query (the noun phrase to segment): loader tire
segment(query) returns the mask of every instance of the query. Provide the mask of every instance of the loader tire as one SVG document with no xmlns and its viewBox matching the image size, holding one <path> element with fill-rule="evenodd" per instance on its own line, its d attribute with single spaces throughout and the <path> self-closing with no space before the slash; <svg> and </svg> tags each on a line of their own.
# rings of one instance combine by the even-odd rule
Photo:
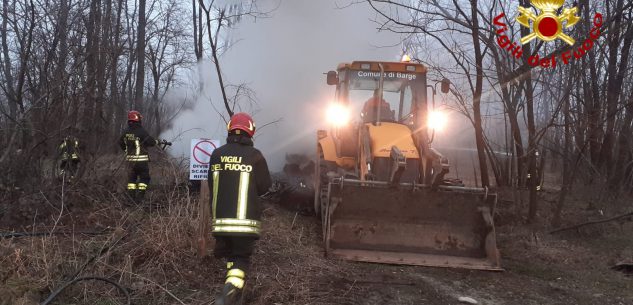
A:
<svg viewBox="0 0 633 305">
<path fill-rule="evenodd" d="M 329 179 L 327 173 L 330 171 L 336 170 L 336 164 L 333 162 L 324 160 L 324 156 L 322 151 L 319 146 L 318 152 L 318 156 L 316 164 L 315 162 L 314 189 L 315 194 L 314 199 L 314 210 L 317 218 L 321 219 L 324 217 L 325 209 L 325 205 L 327 202 L 328 187 Z"/>
</svg>

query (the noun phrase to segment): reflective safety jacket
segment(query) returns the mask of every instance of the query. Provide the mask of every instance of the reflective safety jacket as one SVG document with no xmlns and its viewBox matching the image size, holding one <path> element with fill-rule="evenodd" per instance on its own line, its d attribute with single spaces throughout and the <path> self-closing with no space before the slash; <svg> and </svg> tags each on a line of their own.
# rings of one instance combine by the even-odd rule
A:
<svg viewBox="0 0 633 305">
<path fill-rule="evenodd" d="M 253 143 L 250 138 L 242 135 L 230 135 L 227 139 L 227 144 L 215 149 L 211 155 L 208 182 L 211 193 L 212 227 L 212 235 L 237 236 L 259 236 L 261 227 L 260 221 L 261 217 L 261 208 L 257 197 L 266 193 L 272 184 L 266 161 L 260 151 L 253 147 Z"/>
<path fill-rule="evenodd" d="M 72 137 L 68 137 L 64 139 L 64 140 L 60 145 L 58 149 L 62 160 L 71 160 L 69 159 L 78 160 L 79 158 L 79 142 L 76 138 Z"/>
<path fill-rule="evenodd" d="M 133 122 L 129 124 L 127 129 L 119 139 L 119 145 L 126 153 L 126 161 L 136 162 L 149 161 L 149 156 L 147 151 L 147 147 L 154 146 L 159 142 L 150 136 L 140 123 Z"/>
</svg>

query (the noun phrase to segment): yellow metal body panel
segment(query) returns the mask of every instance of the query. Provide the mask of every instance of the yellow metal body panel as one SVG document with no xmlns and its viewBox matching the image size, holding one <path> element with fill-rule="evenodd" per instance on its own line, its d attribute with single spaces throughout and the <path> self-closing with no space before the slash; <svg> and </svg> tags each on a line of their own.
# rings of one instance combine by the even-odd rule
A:
<svg viewBox="0 0 633 305">
<path fill-rule="evenodd" d="M 356 164 L 356 160 L 354 158 L 350 158 L 346 157 L 340 158 L 337 157 L 335 144 L 332 137 L 328 135 L 319 140 L 319 145 L 323 152 L 325 161 L 330 161 L 335 162 L 340 167 L 347 169 L 354 168 Z"/>
<path fill-rule="evenodd" d="M 370 123 L 366 124 L 368 126 L 371 142 L 371 149 L 373 157 L 390 157 L 391 147 L 394 146 L 398 147 L 407 159 L 419 159 L 418 151 L 414 143 L 411 130 L 406 125 L 384 122 L 377 126 Z"/>
</svg>

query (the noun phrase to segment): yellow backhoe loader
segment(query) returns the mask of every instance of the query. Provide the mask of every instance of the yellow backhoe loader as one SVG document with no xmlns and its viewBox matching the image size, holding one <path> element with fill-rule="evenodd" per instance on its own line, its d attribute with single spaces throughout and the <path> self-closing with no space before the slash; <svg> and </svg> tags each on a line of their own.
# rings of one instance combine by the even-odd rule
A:
<svg viewBox="0 0 633 305">
<path fill-rule="evenodd" d="M 435 95 L 435 87 L 427 85 L 426 66 L 409 62 L 384 62 L 356 61 L 339 65 L 336 71 L 327 72 L 327 84 L 336 87 L 335 99 L 327 113 L 330 130 L 318 130 L 317 161 L 315 165 L 315 210 L 322 221 L 326 255 L 355 261 L 492 270 L 501 270 L 499 253 L 496 246 L 493 217 L 497 196 L 486 188 L 465 187 L 458 181 L 445 178 L 449 168 L 448 160 L 430 146 L 435 132 L 429 125 L 434 119 L 433 105 L 427 102 L 427 87 L 432 88 Z M 444 79 L 441 83 L 442 92 L 447 93 L 451 82 Z"/>
</svg>

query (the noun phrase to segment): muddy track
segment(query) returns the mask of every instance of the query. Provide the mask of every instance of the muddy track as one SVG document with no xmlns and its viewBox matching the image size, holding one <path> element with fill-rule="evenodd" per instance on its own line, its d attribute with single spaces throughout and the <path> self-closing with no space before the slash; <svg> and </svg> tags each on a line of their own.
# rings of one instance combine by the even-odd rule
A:
<svg viewBox="0 0 633 305">
<path fill-rule="evenodd" d="M 427 304 L 431 305 L 464 304 L 459 302 L 459 297 L 469 297 L 487 305 L 522 304 L 528 305 L 601 304 L 633 305 L 633 281 L 620 273 L 611 271 L 607 262 L 598 260 L 606 255 L 599 249 L 589 248 L 582 244 L 583 239 L 563 240 L 559 237 L 543 234 L 539 243 L 532 243 L 528 237 L 532 233 L 516 232 L 516 227 L 502 226 L 498 228 L 500 239 L 499 244 L 503 257 L 504 272 L 479 271 L 444 268 L 435 268 L 350 262 L 324 258 L 317 221 L 307 216 L 294 217 L 294 213 L 276 209 L 272 222 L 294 221 L 293 231 L 302 231 L 302 245 L 305 251 L 312 251 L 308 264 L 318 262 L 327 266 L 316 274 L 305 273 L 308 284 L 306 290 L 310 291 L 309 304 Z M 620 233 L 602 238 L 604 243 L 614 243 L 617 237 L 618 252 L 632 251 L 633 239 L 628 237 L 622 242 Z"/>
</svg>

